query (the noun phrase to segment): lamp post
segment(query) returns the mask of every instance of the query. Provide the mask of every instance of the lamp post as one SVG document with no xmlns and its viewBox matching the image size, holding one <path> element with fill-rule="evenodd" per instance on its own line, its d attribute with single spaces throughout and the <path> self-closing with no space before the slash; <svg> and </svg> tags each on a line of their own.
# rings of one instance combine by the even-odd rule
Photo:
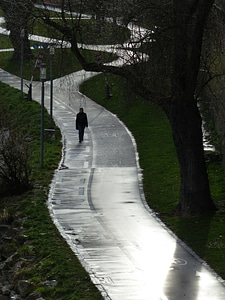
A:
<svg viewBox="0 0 225 300">
<path fill-rule="evenodd" d="M 24 44 L 25 30 L 23 29 L 22 28 L 20 33 L 21 45 L 21 64 L 20 68 L 21 74 L 21 96 L 23 99 L 23 66 L 24 50 Z"/>
<path fill-rule="evenodd" d="M 52 128 L 52 124 L 53 110 L 53 74 L 52 70 L 53 64 L 53 58 L 55 53 L 55 49 L 53 45 L 50 45 L 49 51 L 50 57 L 50 128 Z"/>
<path fill-rule="evenodd" d="M 46 64 L 44 63 L 42 63 L 40 68 L 40 72 L 41 90 L 41 123 L 40 140 L 40 166 L 43 167 L 44 148 L 44 87 L 45 89 L 44 83 L 46 79 Z"/>
</svg>

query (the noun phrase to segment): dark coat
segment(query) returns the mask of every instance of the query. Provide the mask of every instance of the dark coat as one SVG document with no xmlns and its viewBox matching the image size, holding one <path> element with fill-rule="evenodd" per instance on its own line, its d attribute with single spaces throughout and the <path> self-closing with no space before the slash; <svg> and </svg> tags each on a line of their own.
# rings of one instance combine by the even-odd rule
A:
<svg viewBox="0 0 225 300">
<path fill-rule="evenodd" d="M 76 117 L 76 130 L 77 128 L 77 131 L 79 126 L 84 127 L 82 128 L 88 127 L 88 122 L 86 113 L 82 112 L 79 112 Z"/>
</svg>

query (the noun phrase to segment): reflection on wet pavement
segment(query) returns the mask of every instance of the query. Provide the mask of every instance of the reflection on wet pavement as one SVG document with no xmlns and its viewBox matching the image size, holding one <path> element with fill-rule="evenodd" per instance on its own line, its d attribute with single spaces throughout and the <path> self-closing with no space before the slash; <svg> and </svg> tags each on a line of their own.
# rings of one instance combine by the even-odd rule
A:
<svg viewBox="0 0 225 300">
<path fill-rule="evenodd" d="M 225 299 L 225 290 L 223 285 L 213 272 L 209 271 L 207 267 L 161 223 L 146 205 L 142 188 L 141 171 L 138 165 L 136 148 L 132 137 L 124 126 L 116 117 L 89 99 L 85 99 L 85 109 L 89 118 L 90 128 L 86 130 L 84 142 L 79 146 L 76 130 L 71 131 L 74 115 L 69 116 L 67 111 L 64 118 L 62 107 L 60 107 L 59 117 L 56 108 L 55 116 L 60 125 L 61 120 L 66 141 L 64 164 L 69 168 L 60 171 L 56 174 L 49 203 L 49 207 L 53 218 L 60 231 L 78 256 L 105 299 L 122 300 L 150 300 L 211 299 Z M 77 111 L 81 101 L 78 93 L 67 109 Z M 70 130 L 68 136 L 66 127 Z"/>
<path fill-rule="evenodd" d="M 115 116 L 74 90 L 70 90 L 66 84 L 74 80 L 82 79 L 82 72 L 72 74 L 70 80 L 63 82 L 63 79 L 54 81 L 55 90 L 53 115 L 56 122 L 60 128 L 63 136 L 63 150 L 62 159 L 52 182 L 48 203 L 50 213 L 55 224 L 81 262 L 100 291 L 104 299 L 121 300 L 179 300 L 183 299 L 194 300 L 220 300 L 225 299 L 225 291 L 224 282 L 203 262 L 169 231 L 146 205 L 142 188 L 141 171 L 138 165 L 138 157 L 133 139 L 125 127 Z M 85 131 L 84 142 L 79 145 L 77 132 L 75 128 L 75 115 L 82 104 L 88 115 L 90 127 Z M 1 71 L 0 80 L 6 82 L 15 87 L 20 88 L 20 80 Z M 33 89 L 33 98 L 40 102 L 40 83 L 35 83 Z M 46 90 L 45 105 L 49 110 L 49 84 L 46 82 Z M 64 89 L 60 89 L 63 83 Z"/>
</svg>

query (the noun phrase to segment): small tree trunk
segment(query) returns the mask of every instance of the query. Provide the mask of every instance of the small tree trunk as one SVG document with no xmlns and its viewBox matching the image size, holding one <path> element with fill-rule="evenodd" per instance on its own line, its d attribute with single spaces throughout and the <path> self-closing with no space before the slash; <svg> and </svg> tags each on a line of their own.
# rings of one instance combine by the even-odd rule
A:
<svg viewBox="0 0 225 300">
<path fill-rule="evenodd" d="M 173 136 L 178 158 L 180 169 L 181 184 L 180 189 L 180 199 L 178 208 L 181 212 L 194 214 L 197 213 L 208 213 L 216 210 L 216 206 L 211 198 L 208 177 L 207 170 L 205 162 L 204 153 L 202 133 L 202 124 L 201 117 L 198 110 L 196 102 L 192 101 L 188 102 L 182 101 L 175 101 L 169 104 L 165 109 L 167 115 L 171 124 L 173 132 Z"/>
<path fill-rule="evenodd" d="M 26 30 L 23 38 L 21 38 L 21 32 L 19 28 L 17 28 L 13 27 L 10 31 L 10 39 L 13 45 L 14 49 L 13 55 L 12 59 L 18 61 L 21 59 L 21 51 L 23 51 L 23 58 L 26 60 L 28 60 L 32 58 L 33 56 L 32 52 L 30 48 L 30 43 L 28 39 L 28 35 Z M 23 42 L 23 46 L 22 48 L 22 44 Z"/>
<path fill-rule="evenodd" d="M 29 19 L 33 8 L 33 1 L 27 0 L 18 0 L 14 1 L 2 0 L 0 2 L 0 6 L 4 13 L 5 19 L 6 19 L 7 29 L 10 30 L 10 36 L 9 36 L 14 48 L 13 59 L 18 61 L 21 57 L 21 53 L 22 47 L 23 49 L 23 59 L 29 59 L 33 57 L 28 38 L 28 32 L 27 28 Z M 24 39 L 21 38 L 21 30 L 24 30 Z M 21 42 L 23 42 L 23 47 L 21 46 Z"/>
</svg>

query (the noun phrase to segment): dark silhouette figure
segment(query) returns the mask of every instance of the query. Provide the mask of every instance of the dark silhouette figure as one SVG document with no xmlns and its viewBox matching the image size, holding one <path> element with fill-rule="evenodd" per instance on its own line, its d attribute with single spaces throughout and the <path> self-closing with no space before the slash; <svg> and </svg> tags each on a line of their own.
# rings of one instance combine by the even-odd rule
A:
<svg viewBox="0 0 225 300">
<path fill-rule="evenodd" d="M 88 121 L 86 113 L 84 113 L 83 108 L 80 108 L 79 112 L 76 117 L 76 128 L 79 132 L 79 142 L 81 143 L 83 140 L 84 133 L 85 127 L 88 127 Z"/>
</svg>

